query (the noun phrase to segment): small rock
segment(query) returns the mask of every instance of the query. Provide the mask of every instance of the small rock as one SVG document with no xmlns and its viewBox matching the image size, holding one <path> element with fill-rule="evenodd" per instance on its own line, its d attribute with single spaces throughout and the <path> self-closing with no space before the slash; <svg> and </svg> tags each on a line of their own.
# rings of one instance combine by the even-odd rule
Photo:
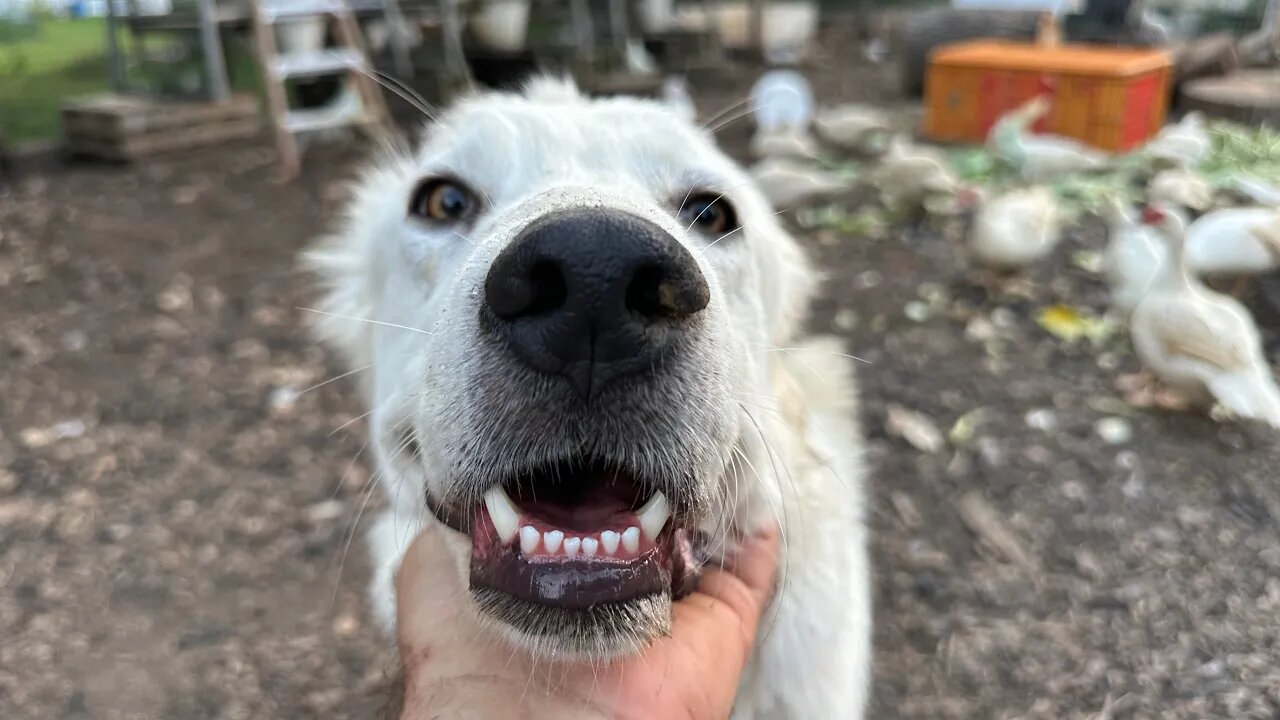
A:
<svg viewBox="0 0 1280 720">
<path fill-rule="evenodd" d="M 1000 329 L 1011 329 L 1017 326 L 1017 316 L 1013 311 L 1005 307 L 1000 307 L 993 310 L 990 315 L 990 319 L 993 325 Z"/>
<path fill-rule="evenodd" d="M 72 419 L 55 424 L 51 429 L 55 437 L 59 439 L 72 439 L 81 437 L 86 432 L 86 425 L 82 420 L 76 419 Z"/>
<path fill-rule="evenodd" d="M 999 442 L 995 438 L 984 437 L 978 439 L 976 444 L 978 455 L 984 466 L 990 469 L 994 469 L 1002 467 L 1006 461 L 1005 453 Z"/>
<path fill-rule="evenodd" d="M 34 515 L 34 505 L 28 500 L 24 498 L 14 498 L 12 499 L 0 500 L 0 527 L 8 526 L 29 518 Z"/>
<path fill-rule="evenodd" d="M 1101 563 L 1095 555 L 1089 551 L 1084 549 L 1079 549 L 1075 554 L 1075 562 L 1078 570 L 1085 576 L 1095 580 L 1100 580 L 1105 578 L 1106 574 Z"/>
<path fill-rule="evenodd" d="M 1024 416 L 1024 420 L 1027 426 L 1033 429 L 1048 432 L 1053 431 L 1057 426 L 1057 419 L 1054 413 L 1051 409 L 1042 408 L 1030 411 Z"/>
<path fill-rule="evenodd" d="M 272 390 L 268 397 L 267 403 L 272 414 L 280 416 L 289 414 L 294 408 L 301 393 L 295 388 L 291 386 L 281 386 Z"/>
<path fill-rule="evenodd" d="M 835 315 L 833 319 L 834 325 L 839 329 L 846 331 L 852 331 L 857 327 L 858 321 L 858 316 L 856 312 L 850 309 L 841 309 Z"/>
<path fill-rule="evenodd" d="M 867 270 L 855 276 L 854 281 L 855 288 L 861 290 L 867 290 L 872 289 L 878 286 L 882 283 L 882 275 L 878 272 L 874 270 Z"/>
<path fill-rule="evenodd" d="M 76 353 L 81 351 L 88 345 L 88 338 L 85 332 L 78 330 L 73 330 L 66 333 L 62 336 L 62 348 L 68 352 Z"/>
<path fill-rule="evenodd" d="M 346 508 L 344 503 L 338 500 L 326 500 L 312 505 L 307 508 L 305 512 L 308 522 L 312 524 L 319 524 L 329 522 L 340 518 L 344 513 Z"/>
<path fill-rule="evenodd" d="M 200 188 L 191 186 L 185 186 L 174 189 L 171 194 L 171 201 L 176 205 L 188 205 L 196 201 L 200 194 Z"/>
<path fill-rule="evenodd" d="M 186 276 L 182 276 L 157 295 L 156 300 L 157 307 L 166 312 L 174 313 L 189 310 L 193 305 L 193 299 L 189 279 L 185 283 L 180 280 Z"/>
<path fill-rule="evenodd" d="M 22 444 L 29 448 L 38 449 L 49 445 L 57 438 L 49 428 L 43 428 L 29 427 L 22 430 L 19 434 L 19 438 Z"/>
<path fill-rule="evenodd" d="M 1037 445 L 1033 445 L 1023 450 L 1023 456 L 1029 461 L 1035 464 L 1043 466 L 1050 464 L 1053 458 L 1052 452 L 1043 446 Z"/>
<path fill-rule="evenodd" d="M 336 617 L 333 622 L 332 628 L 335 635 L 342 638 L 352 637 L 360 630 L 361 624 L 359 619 L 354 613 L 344 612 Z"/>
<path fill-rule="evenodd" d="M 912 539 L 907 543 L 904 554 L 904 562 L 907 567 L 913 570 L 945 570 L 951 566 L 950 557 L 945 553 L 931 546 L 927 541 L 920 539 Z"/>
<path fill-rule="evenodd" d="M 1095 433 L 1106 443 L 1110 445 L 1117 445 L 1124 444 L 1131 440 L 1133 435 L 1132 424 L 1126 419 L 1119 417 L 1109 417 L 1098 420 L 1094 425 Z"/>
<path fill-rule="evenodd" d="M 893 491 L 890 496 L 890 500 L 902 521 L 905 526 L 909 528 L 919 528 L 923 523 L 923 519 L 913 500 L 907 495 L 900 491 Z"/>
<path fill-rule="evenodd" d="M 910 301 L 904 307 L 904 315 L 914 322 L 921 323 L 927 321 L 933 312 L 927 303 L 920 301 Z"/>
<path fill-rule="evenodd" d="M 991 321 L 984 317 L 979 315 L 974 317 L 966 326 L 964 332 L 965 338 L 972 342 L 986 342 L 995 338 L 996 332 L 996 327 Z"/>
<path fill-rule="evenodd" d="M 918 450 L 929 453 L 936 453 L 943 448 L 945 441 L 933 420 L 924 414 L 909 410 L 901 405 L 891 404 L 887 408 L 886 431 L 891 435 L 901 437 Z"/>
<path fill-rule="evenodd" d="M 0 466 L 0 493 L 12 493 L 18 486 L 18 479 L 16 474 Z"/>
</svg>

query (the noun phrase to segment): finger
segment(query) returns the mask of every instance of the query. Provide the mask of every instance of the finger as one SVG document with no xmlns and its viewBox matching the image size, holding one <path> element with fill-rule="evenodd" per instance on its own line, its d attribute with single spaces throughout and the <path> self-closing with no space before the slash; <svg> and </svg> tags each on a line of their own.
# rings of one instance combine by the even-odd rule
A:
<svg viewBox="0 0 1280 720">
<path fill-rule="evenodd" d="M 780 537 L 775 529 L 747 538 L 725 569 L 711 568 L 704 573 L 697 591 L 676 605 L 673 620 L 673 635 L 677 640 L 688 641 L 695 649 L 704 650 L 708 656 L 727 663 L 730 658 L 740 658 L 743 665 L 752 651 L 759 622 L 773 590 L 779 559 Z"/>
</svg>

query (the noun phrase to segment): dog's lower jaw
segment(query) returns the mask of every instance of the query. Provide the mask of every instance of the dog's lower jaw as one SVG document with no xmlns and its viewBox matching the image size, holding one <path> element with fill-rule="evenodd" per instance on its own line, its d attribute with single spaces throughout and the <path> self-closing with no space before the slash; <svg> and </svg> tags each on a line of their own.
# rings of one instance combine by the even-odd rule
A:
<svg viewBox="0 0 1280 720">
<path fill-rule="evenodd" d="M 498 590 L 472 587 L 471 595 L 482 617 L 493 622 L 502 636 L 537 657 L 553 660 L 580 661 L 605 661 L 641 653 L 653 640 L 670 634 L 671 594 L 657 593 L 619 603 L 604 603 L 584 609 L 568 609 L 522 601 Z"/>
</svg>

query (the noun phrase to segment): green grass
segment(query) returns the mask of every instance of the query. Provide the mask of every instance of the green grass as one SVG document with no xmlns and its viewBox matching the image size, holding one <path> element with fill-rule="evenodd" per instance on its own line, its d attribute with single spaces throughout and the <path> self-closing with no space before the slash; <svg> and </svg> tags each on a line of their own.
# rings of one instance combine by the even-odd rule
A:
<svg viewBox="0 0 1280 720">
<path fill-rule="evenodd" d="M 66 20 L 61 19 L 37 20 L 38 32 L 15 43 L 0 44 L 0 126 L 4 129 L 6 141 L 18 141 L 57 136 L 59 107 L 64 98 L 105 90 L 108 86 L 108 73 L 105 53 L 106 37 L 105 23 L 101 18 Z"/>
<path fill-rule="evenodd" d="M 106 49 L 107 34 L 104 20 L 100 18 L 70 19 L 38 19 L 36 33 L 0 33 L 0 123 L 6 142 L 56 138 L 60 132 L 59 108 L 66 99 L 106 91 L 110 86 Z M 130 71 L 131 86 L 158 91 L 172 91 L 175 78 L 182 77 L 189 83 L 200 79 L 201 65 L 196 57 L 166 71 L 147 74 L 136 68 Z M 233 44 L 226 47 L 228 72 L 233 90 L 258 93 L 260 85 L 252 57 L 247 48 Z M 130 41 L 126 32 L 119 31 L 119 47 L 123 50 Z M 14 42 L 12 36 L 23 38 Z"/>
</svg>

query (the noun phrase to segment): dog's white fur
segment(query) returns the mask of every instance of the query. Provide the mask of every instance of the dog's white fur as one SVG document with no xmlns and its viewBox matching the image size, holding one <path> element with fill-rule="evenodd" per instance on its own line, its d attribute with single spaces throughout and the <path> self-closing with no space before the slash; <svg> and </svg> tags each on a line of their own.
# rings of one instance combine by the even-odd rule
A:
<svg viewBox="0 0 1280 720">
<path fill-rule="evenodd" d="M 371 445 L 391 504 L 369 535 L 376 566 L 371 591 L 375 614 L 390 629 L 394 616 L 393 576 L 406 545 L 423 523 L 436 522 L 423 506 L 424 493 L 479 492 L 451 484 L 454 473 L 509 469 L 522 460 L 500 445 L 466 455 L 460 435 L 488 432 L 472 412 L 477 346 L 475 317 L 489 263 L 522 227 L 552 210 L 586 205 L 618 209 L 652 220 L 677 238 L 695 258 L 711 289 L 708 330 L 694 361 L 715 367 L 726 388 L 698 388 L 706 402 L 673 404 L 674 425 L 693 425 L 693 437 L 673 432 L 653 438 L 685 453 L 711 491 L 706 527 L 717 540 L 777 521 L 784 531 L 784 558 L 777 595 L 763 622 L 757 651 L 739 689 L 735 718 L 861 718 L 869 680 L 870 598 L 861 488 L 863 472 L 852 374 L 835 341 L 801 338 L 800 328 L 816 278 L 799 249 L 742 170 L 716 149 L 708 134 L 656 103 L 634 99 L 587 100 L 564 81 L 538 80 L 521 95 L 484 95 L 465 101 L 430 128 L 420 151 L 395 155 L 364 175 L 340 229 L 306 255 L 324 288 L 318 332 L 362 373 L 363 397 L 370 407 Z M 485 211 L 475 225 L 455 232 L 429 227 L 406 216 L 410 196 L 420 179 L 443 171 L 462 179 L 485 196 Z M 737 209 L 743 230 L 719 240 L 702 236 L 674 220 L 680 198 L 697 185 L 722 189 Z M 421 463 L 405 460 L 396 433 L 411 426 L 421 446 Z M 460 536 L 450 551 L 465 573 L 470 544 Z"/>
</svg>

